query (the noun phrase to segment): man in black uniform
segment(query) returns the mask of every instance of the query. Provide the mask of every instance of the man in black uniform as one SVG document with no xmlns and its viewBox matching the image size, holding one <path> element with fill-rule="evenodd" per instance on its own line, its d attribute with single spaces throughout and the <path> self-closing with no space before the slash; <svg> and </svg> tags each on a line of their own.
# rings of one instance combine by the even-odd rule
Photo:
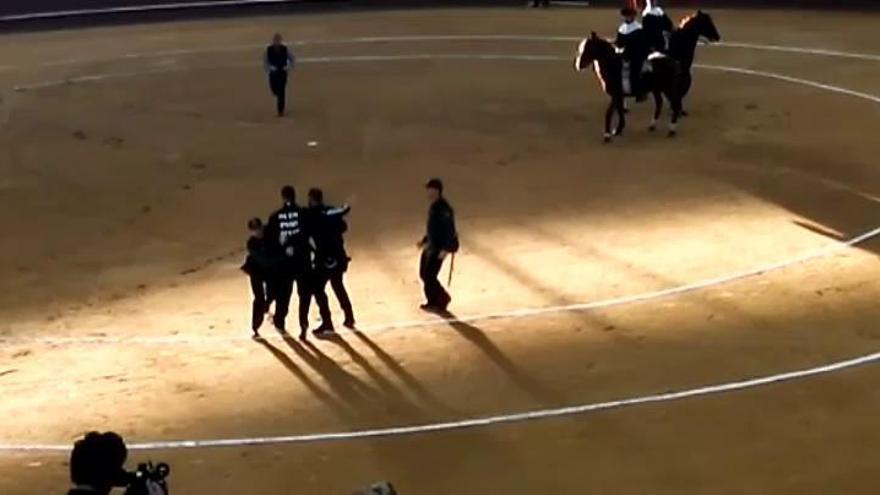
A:
<svg viewBox="0 0 880 495">
<path fill-rule="evenodd" d="M 458 236 L 456 230 L 453 210 L 451 206 L 443 196 L 443 183 L 437 178 L 428 181 L 425 186 L 430 204 L 426 233 L 423 239 L 418 243 L 418 247 L 422 250 L 420 262 L 420 277 L 423 282 L 426 302 L 420 307 L 424 310 L 434 312 L 445 312 L 452 298 L 443 287 L 438 278 L 443 262 L 447 255 L 457 253 L 459 246 Z"/>
<path fill-rule="evenodd" d="M 658 0 L 647 0 L 645 8 L 642 13 L 642 24 L 647 36 L 651 50 L 667 53 L 668 48 L 668 40 L 674 28 L 672 21 L 660 5 Z"/>
<path fill-rule="evenodd" d="M 647 36 L 641 25 L 636 19 L 637 13 L 633 8 L 628 7 L 621 10 L 623 21 L 618 29 L 615 44 L 622 52 L 623 59 L 629 64 L 630 93 L 639 101 L 646 99 L 647 91 L 643 83 L 642 70 L 650 51 Z"/>
<path fill-rule="evenodd" d="M 248 274 L 253 295 L 252 312 L 252 330 L 255 337 L 259 337 L 259 330 L 264 320 L 264 316 L 272 302 L 277 285 L 274 279 L 276 268 L 276 254 L 278 250 L 273 248 L 265 237 L 263 222 L 258 218 L 253 218 L 247 223 L 251 235 L 246 244 L 248 254 L 245 262 L 241 269 Z"/>
<path fill-rule="evenodd" d="M 285 323 L 293 288 L 294 281 L 296 281 L 299 300 L 299 308 L 300 338 L 305 339 L 308 328 L 308 312 L 312 293 L 313 263 L 314 254 L 304 225 L 306 213 L 296 202 L 295 188 L 288 185 L 283 188 L 281 194 L 283 202 L 282 208 L 272 214 L 266 229 L 266 236 L 279 253 L 280 260 L 277 272 L 277 288 L 273 291 L 276 304 L 274 324 L 282 332 L 286 330 Z M 329 309 L 325 295 L 317 300 L 323 316 L 329 315 Z"/>
<path fill-rule="evenodd" d="M 288 71 L 294 68 L 295 61 L 295 57 L 289 48 L 283 42 L 283 37 L 279 34 L 275 34 L 273 38 L 272 44 L 267 47 L 264 59 L 264 65 L 268 75 L 271 92 L 275 96 L 277 113 L 279 117 L 283 116 L 286 108 L 286 91 L 288 79 Z"/>
<path fill-rule="evenodd" d="M 309 228 L 310 236 L 315 244 L 315 267 L 317 275 L 315 294 L 325 294 L 325 285 L 329 282 L 345 315 L 344 326 L 351 329 L 355 328 L 355 321 L 352 304 L 344 284 L 344 277 L 350 260 L 345 249 L 343 236 L 347 229 L 347 225 L 343 217 L 352 209 L 347 205 L 337 208 L 326 206 L 324 202 L 323 193 L 321 189 L 314 188 L 309 191 Z M 329 315 L 315 332 L 318 336 L 324 333 L 332 333 L 334 328 Z"/>
</svg>

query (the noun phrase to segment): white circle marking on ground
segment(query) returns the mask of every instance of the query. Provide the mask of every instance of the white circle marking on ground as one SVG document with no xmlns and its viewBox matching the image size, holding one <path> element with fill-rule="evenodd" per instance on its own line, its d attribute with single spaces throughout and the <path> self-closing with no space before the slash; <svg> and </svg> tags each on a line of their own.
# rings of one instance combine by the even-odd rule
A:
<svg viewBox="0 0 880 495">
<path fill-rule="evenodd" d="M 337 44 L 362 44 L 408 42 L 461 41 L 469 41 L 562 42 L 569 43 L 581 41 L 582 36 L 513 35 L 505 34 L 480 35 L 476 34 L 466 35 L 441 35 L 381 36 L 371 36 L 334 39 L 297 40 L 289 43 L 293 46 L 328 45 Z M 116 56 L 89 58 L 69 59 L 41 62 L 41 66 L 59 66 L 158 57 L 192 55 L 214 53 L 225 53 L 239 51 L 259 50 L 266 45 L 262 44 L 245 44 L 214 47 L 173 49 L 149 52 L 135 52 Z M 733 42 L 722 42 L 707 46 L 711 47 L 748 49 L 810 55 L 816 55 L 874 61 L 880 61 L 880 54 L 859 53 L 818 48 Z M 6 66 L 6 70 L 19 69 L 15 66 Z"/>
<path fill-rule="evenodd" d="M 665 402 L 734 391 L 810 377 L 874 363 L 880 361 L 880 351 L 871 354 L 812 368 L 734 382 L 713 385 L 680 391 L 643 396 L 613 401 L 448 422 L 347 432 L 231 439 L 199 440 L 186 440 L 133 443 L 128 447 L 133 450 L 150 450 L 237 446 L 334 441 L 430 433 L 566 416 L 643 404 Z M 635 302 L 687 292 L 780 269 L 823 256 L 831 252 L 863 242 L 880 234 L 880 227 L 840 244 L 812 254 L 733 276 L 719 278 L 638 296 L 616 299 L 609 302 L 621 301 Z M 801 84 L 842 94 L 858 97 L 880 103 L 880 97 L 812 81 L 772 73 L 741 68 L 709 65 L 703 68 L 771 78 L 792 83 Z M 71 448 L 67 445 L 47 444 L 12 444 L 0 443 L 0 451 L 13 452 L 67 452 Z M 502 316 L 486 315 L 479 318 L 519 317 L 558 311 L 596 308 L 595 303 L 506 313 Z M 97 75 L 83 81 L 103 80 L 103 76 Z M 358 56 L 356 60 L 368 60 Z M 463 318 L 459 321 L 475 321 Z M 372 56 L 369 61 L 379 60 Z M 510 57 L 515 60 L 523 58 Z"/>
<path fill-rule="evenodd" d="M 880 236 L 880 226 L 845 241 L 796 257 L 745 271 L 640 294 L 590 302 L 470 315 L 448 320 L 438 318 L 390 323 L 364 327 L 364 331 L 375 332 L 440 325 L 450 321 L 469 323 L 501 319 L 531 317 L 556 313 L 603 309 L 664 298 L 696 291 L 761 275 L 827 256 L 839 251 L 862 243 Z M 246 336 L 220 337 L 176 335 L 169 336 L 123 338 L 103 336 L 83 337 L 0 338 L 0 343 L 35 343 L 49 345 L 95 344 L 146 344 L 163 345 L 239 342 L 249 340 Z M 411 55 L 394 55 L 319 57 L 302 59 L 301 63 L 380 62 L 391 61 L 438 60 L 555 61 L 568 61 L 567 57 L 537 55 L 471 54 L 415 54 Z M 697 68 L 763 77 L 810 87 L 880 103 L 880 96 L 873 95 L 836 86 L 770 72 L 734 67 L 696 64 Z M 65 81 L 48 81 L 18 88 L 23 91 L 62 85 L 103 81 L 109 79 L 131 77 L 142 75 L 186 71 L 188 67 L 177 67 L 139 71 L 89 75 Z M 249 64 L 229 66 L 239 68 L 253 66 Z"/>
</svg>

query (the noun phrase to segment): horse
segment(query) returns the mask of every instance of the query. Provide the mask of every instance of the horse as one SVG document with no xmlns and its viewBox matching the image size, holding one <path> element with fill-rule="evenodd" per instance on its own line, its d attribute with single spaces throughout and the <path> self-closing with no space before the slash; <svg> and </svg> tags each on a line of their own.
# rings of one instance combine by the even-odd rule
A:
<svg viewBox="0 0 880 495">
<path fill-rule="evenodd" d="M 589 38 L 581 40 L 574 62 L 575 71 L 582 71 L 592 64 L 604 92 L 612 98 L 605 113 L 605 127 L 604 142 L 609 143 L 613 136 L 621 136 L 626 126 L 624 98 L 634 96 L 631 91 L 627 92 L 624 83 L 624 61 L 611 42 L 601 38 L 593 31 Z M 672 137 L 677 134 L 677 124 L 681 110 L 681 70 L 677 61 L 662 54 L 652 54 L 645 63 L 651 71 L 642 75 L 643 83 L 654 96 L 655 108 L 653 119 L 649 130 L 654 131 L 663 106 L 663 95 L 668 99 L 672 112 L 668 136 Z M 611 122 L 615 110 L 618 115 L 618 125 L 612 133 Z"/>
<path fill-rule="evenodd" d="M 721 41 L 721 36 L 712 18 L 708 13 L 698 10 L 696 13 L 683 19 L 680 23 L 679 27 L 670 34 L 668 49 L 666 54 L 679 62 L 681 69 L 681 94 L 683 100 L 691 89 L 692 81 L 691 72 L 695 57 L 696 47 L 700 38 L 704 38 L 711 42 L 717 42 Z M 682 111 L 682 115 L 686 116 L 688 112 Z"/>
</svg>

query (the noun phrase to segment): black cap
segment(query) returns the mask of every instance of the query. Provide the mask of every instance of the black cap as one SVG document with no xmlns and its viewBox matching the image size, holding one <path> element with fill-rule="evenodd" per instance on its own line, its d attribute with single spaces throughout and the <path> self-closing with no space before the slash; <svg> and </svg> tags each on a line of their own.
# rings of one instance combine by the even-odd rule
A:
<svg viewBox="0 0 880 495">
<path fill-rule="evenodd" d="M 442 181 L 438 178 L 433 178 L 428 180 L 425 185 L 426 189 L 434 189 L 442 193 L 444 188 Z"/>
<path fill-rule="evenodd" d="M 287 185 L 282 188 L 281 192 L 281 196 L 283 200 L 290 203 L 295 202 L 296 198 L 296 193 L 294 187 L 290 185 Z"/>
<path fill-rule="evenodd" d="M 263 223 L 261 219 L 257 217 L 254 217 L 248 221 L 248 228 L 251 230 L 255 230 L 259 229 L 263 227 Z"/>
<path fill-rule="evenodd" d="M 309 199 L 317 203 L 323 203 L 323 191 L 319 188 L 313 188 L 309 190 L 308 195 Z"/>
</svg>

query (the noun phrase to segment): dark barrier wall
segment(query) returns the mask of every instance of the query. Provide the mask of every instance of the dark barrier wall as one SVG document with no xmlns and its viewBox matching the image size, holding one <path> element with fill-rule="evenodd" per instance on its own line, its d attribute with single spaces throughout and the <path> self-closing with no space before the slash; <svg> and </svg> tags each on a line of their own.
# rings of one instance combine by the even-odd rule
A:
<svg viewBox="0 0 880 495">
<path fill-rule="evenodd" d="M 172 4 L 200 0 L 0 0 L 0 16 L 44 12 L 63 11 L 85 9 L 95 9 L 115 7 L 135 6 L 149 4 Z"/>
<path fill-rule="evenodd" d="M 330 8 L 361 8 L 455 6 L 521 6 L 526 4 L 526 0 L 351 0 L 301 0 L 295 3 L 271 7 L 257 5 L 232 7 L 228 6 L 218 9 L 227 14 L 231 11 L 250 12 L 270 9 L 291 11 Z M 815 8 L 838 9 L 847 8 L 870 9 L 880 9 L 880 0 L 665 0 L 664 5 L 671 7 L 703 8 L 732 7 L 769 8 Z M 196 2 L 205 0 L 0 0 L 0 16 L 46 12 L 133 6 L 149 4 L 173 4 L 185 2 Z M 623 5 L 626 0 L 594 0 L 590 3 L 597 6 L 615 7 Z M 204 15 L 211 13 L 211 9 L 196 9 L 184 15 L 190 15 L 194 12 L 200 12 Z M 136 22 L 138 14 L 125 14 Z"/>
</svg>

